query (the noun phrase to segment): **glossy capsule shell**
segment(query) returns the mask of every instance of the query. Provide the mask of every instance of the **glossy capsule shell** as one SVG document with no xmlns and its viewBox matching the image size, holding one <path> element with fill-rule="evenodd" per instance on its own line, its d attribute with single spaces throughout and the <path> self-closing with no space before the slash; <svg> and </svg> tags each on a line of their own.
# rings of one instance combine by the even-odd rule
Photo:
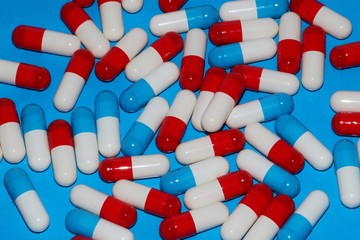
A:
<svg viewBox="0 0 360 240">
<path fill-rule="evenodd" d="M 360 112 L 339 112 L 334 115 L 332 119 L 331 124 L 333 130 L 337 135 L 352 136 L 360 136 Z"/>
<path fill-rule="evenodd" d="M 330 99 L 330 106 L 334 112 L 360 112 L 360 91 L 337 91 L 332 94 L 332 95 Z"/>
<path fill-rule="evenodd" d="M 349 43 L 336 46 L 331 50 L 330 55 L 330 62 L 332 66 L 338 69 L 345 69 L 360 66 L 360 60 L 359 56 L 360 52 L 360 42 L 353 42 Z"/>
<path fill-rule="evenodd" d="M 71 240 L 92 240 L 92 238 L 85 237 L 80 235 L 77 235 L 73 237 L 72 236 Z"/>
<path fill-rule="evenodd" d="M 117 41 L 121 39 L 124 34 L 124 26 L 122 14 L 122 10 L 121 1 L 119 0 L 97 0 L 101 19 L 102 29 L 102 31 L 105 37 L 110 41 Z"/>
<path fill-rule="evenodd" d="M 72 0 L 72 2 L 73 2 L 84 8 L 90 7 L 95 1 L 96 0 Z"/>
<path fill-rule="evenodd" d="M 179 10 L 188 0 L 158 0 L 158 4 L 160 9 L 164 12 L 171 12 Z"/>
<path fill-rule="evenodd" d="M 143 5 L 143 0 L 122 0 L 122 6 L 125 11 L 129 13 L 136 13 L 140 11 L 142 9 Z"/>
</svg>

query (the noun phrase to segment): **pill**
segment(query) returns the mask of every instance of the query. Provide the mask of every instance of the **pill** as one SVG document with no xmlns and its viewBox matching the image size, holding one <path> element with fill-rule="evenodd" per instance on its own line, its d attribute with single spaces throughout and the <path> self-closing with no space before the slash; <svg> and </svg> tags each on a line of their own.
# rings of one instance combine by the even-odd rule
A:
<svg viewBox="0 0 360 240">
<path fill-rule="evenodd" d="M 360 112 L 360 91 L 335 91 L 332 95 L 330 99 L 330 105 L 333 111 L 338 112 Z"/>
<path fill-rule="evenodd" d="M 96 0 L 72 0 L 72 2 L 73 2 L 84 8 L 90 7 L 95 1 Z"/>
<path fill-rule="evenodd" d="M 148 74 L 152 71 L 162 63 L 168 61 L 178 54 L 183 48 L 183 41 L 181 37 L 178 33 L 172 32 L 168 32 L 155 41 L 127 64 L 125 68 L 125 75 L 130 81 L 134 82 L 142 78 Z"/>
<path fill-rule="evenodd" d="M 187 1 L 188 0 L 158 0 L 158 2 L 160 9 L 164 12 L 171 12 L 179 10 Z"/>
<path fill-rule="evenodd" d="M 140 11 L 142 9 L 143 5 L 143 0 L 122 0 L 122 5 L 123 9 L 129 13 L 136 13 Z"/>
<path fill-rule="evenodd" d="M 101 19 L 101 22 L 103 34 L 109 41 L 117 41 L 121 39 L 124 34 L 124 26 L 122 14 L 122 10 L 121 1 L 119 0 L 99 0 L 98 3 L 99 11 Z"/>
<path fill-rule="evenodd" d="M 278 135 L 292 146 L 302 154 L 307 162 L 311 165 L 316 169 L 321 171 L 328 169 L 332 165 L 333 159 L 332 153 L 321 142 L 297 119 L 293 115 L 286 114 L 277 118 L 275 122 L 275 130 Z"/>
<path fill-rule="evenodd" d="M 137 213 L 135 208 L 113 197 L 108 195 L 88 186 L 82 184 L 78 184 L 71 189 L 70 195 L 70 199 L 71 203 L 75 206 L 98 216 L 104 219 L 121 226 L 127 228 L 129 228 L 134 225 L 137 219 Z"/>
<path fill-rule="evenodd" d="M 181 210 L 181 202 L 177 197 L 156 189 L 134 182 L 127 180 L 118 180 L 114 185 L 112 191 L 114 197 L 139 209 L 143 210 L 148 213 L 161 217 L 166 218 L 179 214 Z M 128 193 L 131 192 L 131 194 Z"/>
<path fill-rule="evenodd" d="M 331 124 L 333 130 L 337 135 L 352 136 L 360 136 L 360 112 L 339 112 L 334 115 L 332 119 Z"/>
<path fill-rule="evenodd" d="M 151 142 L 165 117 L 169 109 L 169 105 L 165 99 L 161 97 L 153 97 L 149 102 L 135 122 L 132 125 L 122 140 L 122 151 L 125 156 L 133 156 L 140 155 L 144 153 Z"/>
<path fill-rule="evenodd" d="M 330 55 L 330 62 L 332 66 L 338 69 L 345 69 L 347 68 L 356 67 L 360 65 L 359 53 L 360 49 L 360 42 L 352 42 L 350 43 L 344 44 L 337 46 L 336 46 L 331 50 Z"/>
<path fill-rule="evenodd" d="M 265 122 L 275 120 L 279 116 L 283 114 L 291 113 L 294 108 L 294 104 L 293 100 L 291 96 L 285 93 L 275 93 L 277 94 L 270 95 L 254 100 L 244 103 L 239 104 L 234 107 L 226 121 L 226 125 L 230 128 L 242 128 L 252 123 L 259 122 Z"/>
<path fill-rule="evenodd" d="M 96 58 L 100 58 L 106 54 L 110 49 L 110 44 L 103 34 L 90 17 L 80 6 L 73 2 L 69 2 L 64 4 L 60 12 L 60 16 L 62 20 L 72 33 L 76 35 L 85 47 L 90 51 L 91 51 Z"/>
<path fill-rule="evenodd" d="M 341 39 L 345 39 L 351 34 L 352 30 L 352 25 L 350 21 L 346 18 L 318 1 L 314 0 L 291 0 L 289 6 L 291 11 L 297 13 L 301 18 L 301 19 L 310 24 L 318 26 L 324 29 L 327 33 L 336 38 Z"/>
<path fill-rule="evenodd" d="M 5 173 L 4 180 L 4 185 L 9 195 L 16 206 L 28 228 L 35 233 L 39 233 L 45 231 L 48 227 L 50 223 L 50 219 L 48 214 L 38 194 L 26 172 L 20 168 L 15 167 L 10 169 Z"/>
<path fill-rule="evenodd" d="M 43 28 L 25 25 L 19 25 L 13 30 L 12 35 L 12 41 L 15 46 L 20 48 L 33 51 L 49 53 L 66 56 L 72 56 L 73 53 L 81 47 L 81 43 L 79 39 L 75 36 L 71 34 L 64 33 Z"/>
<path fill-rule="evenodd" d="M 54 96 L 53 102 L 56 109 L 62 112 L 67 112 L 73 109 L 80 95 L 83 88 L 91 73 L 94 63 L 95 59 L 93 54 L 89 50 L 83 49 L 78 49 L 72 56 L 69 62 Z"/>
<path fill-rule="evenodd" d="M 85 237 L 80 235 L 77 235 L 72 238 L 70 239 L 73 240 L 92 240 L 92 238 Z"/>
<path fill-rule="evenodd" d="M 46 170 L 50 166 L 51 160 L 48 140 L 47 133 L 47 126 L 44 112 L 42 108 L 38 105 L 34 104 L 29 104 L 24 107 L 21 113 L 21 121 L 22 129 L 24 137 L 27 157 L 29 166 L 32 170 L 40 172 Z"/>
</svg>

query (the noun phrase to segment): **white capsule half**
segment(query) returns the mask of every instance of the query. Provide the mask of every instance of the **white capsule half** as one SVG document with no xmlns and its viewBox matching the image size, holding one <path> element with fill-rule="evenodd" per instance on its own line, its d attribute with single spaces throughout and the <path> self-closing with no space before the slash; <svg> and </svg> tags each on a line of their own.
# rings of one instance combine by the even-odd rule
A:
<svg viewBox="0 0 360 240">
<path fill-rule="evenodd" d="M 330 105 L 333 111 L 338 112 L 360 112 L 360 91 L 336 91 L 331 97 L 330 101 Z"/>
<path fill-rule="evenodd" d="M 0 142 L 2 149 L 3 155 L 6 161 L 10 163 L 18 163 L 24 159 L 26 153 L 24 140 L 21 131 L 20 126 L 18 122 L 9 122 L 2 124 L 0 127 Z"/>
<path fill-rule="evenodd" d="M 324 53 L 317 51 L 307 51 L 302 54 L 302 75 L 301 79 L 303 87 L 310 91 L 315 91 L 321 88 L 324 82 L 324 73 L 325 61 L 325 57 Z"/>
<path fill-rule="evenodd" d="M 66 145 L 61 145 L 51 149 L 51 155 L 54 175 L 55 181 L 61 186 L 62 186 L 66 187 L 71 185 L 75 182 L 77 178 L 76 163 L 74 149 L 72 146 Z"/>
<path fill-rule="evenodd" d="M 121 1 L 105 1 L 99 5 L 100 14 L 102 26 L 103 33 L 106 38 L 110 41 L 117 41 L 121 39 L 121 38 L 124 34 L 124 27 L 122 13 Z"/>
<path fill-rule="evenodd" d="M 143 0 L 122 0 L 122 6 L 125 11 L 129 13 L 136 13 L 140 11 L 142 9 L 143 5 Z"/>
</svg>

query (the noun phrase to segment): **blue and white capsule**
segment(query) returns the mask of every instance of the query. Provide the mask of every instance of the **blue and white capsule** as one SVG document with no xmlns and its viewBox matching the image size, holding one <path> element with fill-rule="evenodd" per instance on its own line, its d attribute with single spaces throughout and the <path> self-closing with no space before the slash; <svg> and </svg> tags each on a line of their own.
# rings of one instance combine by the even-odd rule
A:
<svg viewBox="0 0 360 240">
<path fill-rule="evenodd" d="M 65 221 L 65 225 L 68 230 L 74 234 L 83 236 L 89 238 L 93 239 L 122 240 L 133 240 L 134 237 L 131 231 L 121 226 L 104 219 L 94 214 L 81 209 L 72 209 L 67 215 Z"/>
<path fill-rule="evenodd" d="M 46 170 L 50 166 L 51 160 L 50 152 L 47 133 L 47 126 L 44 112 L 42 108 L 38 105 L 34 104 L 29 104 L 22 109 L 21 116 L 21 121 L 24 138 L 29 166 L 32 170 L 40 172 Z"/>
<path fill-rule="evenodd" d="M 169 109 L 169 104 L 164 98 L 160 97 L 153 97 L 146 106 L 141 114 L 128 131 L 122 141 L 122 150 L 123 154 L 127 156 L 131 156 L 142 155 L 145 151 L 154 137 L 155 133 L 159 128 Z"/>
<path fill-rule="evenodd" d="M 226 124 L 229 128 L 242 128 L 252 123 L 261 122 L 265 122 L 269 121 L 274 120 L 281 115 L 288 114 L 292 112 L 294 108 L 294 104 L 293 100 L 291 96 L 285 93 L 278 93 L 272 95 L 266 96 L 262 98 L 245 103 L 237 105 L 232 111 L 227 119 Z"/>
<path fill-rule="evenodd" d="M 275 129 L 277 134 L 301 153 L 302 153 L 308 163 L 318 170 L 326 170 L 332 165 L 333 159 L 332 153 L 303 125 L 300 121 L 293 116 L 289 114 L 284 114 L 277 118 L 275 122 Z"/>
<path fill-rule="evenodd" d="M 121 149 L 120 136 L 120 122 L 119 111 L 118 98 L 114 93 L 110 91 L 104 90 L 97 95 L 95 99 L 95 113 L 96 125 L 98 144 L 98 148 L 101 155 L 105 157 L 113 157 L 117 156 Z"/>
<path fill-rule="evenodd" d="M 50 222 L 50 218 L 39 197 L 30 179 L 25 171 L 20 168 L 15 167 L 8 170 L 4 177 L 4 185 L 7 190 L 9 195 L 19 211 L 25 223 L 31 231 L 38 233 L 42 232 L 48 228 Z"/>
<path fill-rule="evenodd" d="M 300 189 L 300 185 L 299 181 L 296 176 L 291 174 L 261 155 L 252 150 L 248 149 L 244 149 L 237 154 L 236 163 L 238 168 L 249 172 L 252 177 L 259 182 L 261 182 L 269 186 L 275 193 L 280 194 L 284 194 L 289 196 L 293 198 L 299 193 Z"/>
<path fill-rule="evenodd" d="M 219 17 L 217 9 L 210 5 L 204 5 L 177 11 L 160 14 L 153 16 L 150 22 L 150 31 L 156 36 L 161 36 L 168 32 L 174 32 L 181 33 L 189 31 L 191 29 L 198 28 L 203 29 L 207 29 L 213 24 L 219 20 Z"/>
<path fill-rule="evenodd" d="M 96 132 L 96 124 L 93 112 L 89 108 L 85 107 L 78 107 L 72 112 L 71 117 L 72 132 L 73 134 L 75 149 L 76 160 L 78 169 L 83 173 L 87 174 L 91 174 L 95 172 L 98 168 L 99 164 L 99 153 Z"/>
</svg>

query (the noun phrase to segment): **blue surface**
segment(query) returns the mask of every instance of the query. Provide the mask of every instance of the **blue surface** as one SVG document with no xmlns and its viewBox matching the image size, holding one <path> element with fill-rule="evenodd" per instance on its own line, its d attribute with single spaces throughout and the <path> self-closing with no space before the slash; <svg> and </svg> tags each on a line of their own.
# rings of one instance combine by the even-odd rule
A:
<svg viewBox="0 0 360 240">
<path fill-rule="evenodd" d="M 9 85 L 0 85 L 0 96 L 10 98 L 15 101 L 19 114 L 26 105 L 33 103 L 40 105 L 45 111 L 47 124 L 56 119 L 61 118 L 70 122 L 71 112 L 67 113 L 58 112 L 53 105 L 52 100 L 69 60 L 65 57 L 28 51 L 16 48 L 11 41 L 12 29 L 21 24 L 31 25 L 69 33 L 70 32 L 59 17 L 60 7 L 68 1 L 63 0 L 53 1 L 40 0 L 36 1 L 19 0 L 17 1 L 3 1 L 0 14 L 1 30 L 0 41 L 1 45 L 0 58 L 34 64 L 45 67 L 50 71 L 52 78 L 49 88 L 41 92 L 17 88 Z M 308 128 L 330 151 L 336 142 L 345 138 L 357 143 L 358 137 L 339 137 L 331 129 L 331 119 L 334 114 L 329 105 L 331 95 L 338 90 L 360 90 L 360 68 L 338 70 L 332 67 L 328 58 L 331 49 L 338 45 L 360 40 L 360 29 L 358 8 L 359 4 L 357 0 L 340 1 L 324 0 L 323 3 L 347 17 L 353 22 L 353 33 L 348 39 L 339 40 L 327 35 L 327 41 L 325 71 L 325 81 L 323 87 L 318 91 L 310 92 L 301 87 L 299 91 L 293 98 L 295 107 L 292 114 Z M 2 181 L 7 170 L 15 166 L 25 169 L 50 216 L 51 222 L 49 228 L 41 234 L 32 233 L 26 226 L 3 185 L 0 185 L 0 215 L 3 220 L 0 229 L 0 235 L 2 240 L 32 239 L 36 240 L 53 239 L 59 240 L 70 239 L 73 235 L 65 227 L 66 214 L 74 208 L 70 202 L 69 197 L 71 187 L 64 188 L 55 183 L 53 175 L 52 167 L 43 172 L 34 172 L 28 167 L 27 159 L 16 165 L 10 164 L 3 159 L 0 163 L 0 177 Z M 302 172 L 297 174 L 301 187 L 299 195 L 293 199 L 297 207 L 312 190 L 318 189 L 322 190 L 328 194 L 330 201 L 330 207 L 314 228 L 308 239 L 312 240 L 327 239 L 357 239 L 360 234 L 360 229 L 357 224 L 360 218 L 360 208 L 348 209 L 341 204 L 338 192 L 336 178 L 333 167 L 325 171 L 317 171 L 307 163 Z M 94 99 L 101 90 L 111 90 L 117 96 L 132 83 L 121 73 L 113 82 L 105 83 L 97 79 L 93 71 L 81 94 L 76 106 L 85 106 L 94 111 Z M 139 210 L 137 223 L 131 229 L 137 239 L 155 240 L 159 239 L 158 230 L 162 219 Z M 135 27 L 142 27 L 148 32 L 148 24 L 152 16 L 161 13 L 155 1 L 144 1 L 144 7 L 138 14 L 129 14 L 124 11 L 125 28 L 126 32 Z M 112 183 L 106 183 L 102 181 L 97 173 L 86 175 L 78 171 L 78 177 L 76 184 L 86 184 L 107 194 L 111 194 Z M 130 114 L 120 110 L 121 128 L 121 138 L 125 135 L 142 111 Z M 184 8 L 207 4 L 211 4 L 218 9 L 225 0 L 189 0 L 184 6 Z M 191 240 L 214 239 L 219 239 L 220 228 L 215 228 L 190 238 Z M 180 88 L 178 81 L 160 95 L 171 103 Z M 240 102 L 246 103 L 269 94 L 246 91 Z M 204 133 L 198 132 L 189 125 L 182 141 L 204 136 Z M 86 10 L 94 20 L 97 26 L 101 26 L 98 8 L 95 4 Z M 253 64 L 275 70 L 276 66 L 276 57 L 269 60 Z M 137 182 L 159 189 L 160 178 L 154 178 Z M 181 166 L 175 159 L 175 154 L 165 154 L 171 160 L 171 171 Z M 229 160 L 231 172 L 237 169 L 235 162 L 236 153 L 225 157 Z M 144 154 L 160 153 L 153 140 Z M 237 198 L 226 203 L 231 212 L 237 205 L 241 198 Z M 180 67 L 182 52 L 172 60 Z M 270 130 L 274 131 L 274 120 L 265 124 Z M 149 33 L 149 44 L 157 38 Z M 214 47 L 209 41 L 208 50 Z M 303 22 L 303 29 L 308 25 Z M 248 143 L 245 148 L 252 148 Z M 181 34 L 184 39 L 186 34 Z M 300 71 L 297 76 L 302 76 Z M 180 195 L 181 201 L 184 195 Z"/>
</svg>

